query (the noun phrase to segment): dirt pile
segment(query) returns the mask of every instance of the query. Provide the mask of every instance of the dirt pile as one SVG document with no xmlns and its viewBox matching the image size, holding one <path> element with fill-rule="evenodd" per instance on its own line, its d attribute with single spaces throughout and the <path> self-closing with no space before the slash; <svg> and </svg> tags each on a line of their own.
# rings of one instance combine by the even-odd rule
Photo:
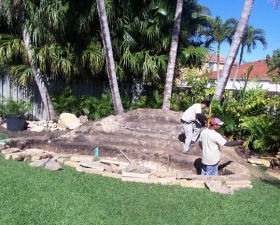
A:
<svg viewBox="0 0 280 225">
<path fill-rule="evenodd" d="M 201 150 L 197 144 L 192 145 L 188 155 L 182 153 L 183 147 L 182 138 L 181 140 L 183 130 L 180 123 L 181 112 L 165 111 L 158 109 L 140 109 L 131 111 L 119 116 L 110 116 L 94 122 L 90 121 L 71 131 L 41 135 L 42 136 L 28 136 L 28 143 L 31 147 L 42 148 L 48 150 L 60 152 L 92 155 L 95 147 L 99 148 L 100 157 L 114 157 L 120 160 L 127 160 L 121 152 L 125 153 L 133 163 L 146 165 L 150 163 L 160 165 L 169 170 L 187 170 L 191 171 L 195 174 L 199 173 L 201 162 Z M 219 171 L 220 175 L 239 174 L 247 177 L 258 176 L 258 171 L 248 164 L 246 159 L 240 157 L 240 150 L 232 148 L 222 147 L 222 160 Z"/>
</svg>

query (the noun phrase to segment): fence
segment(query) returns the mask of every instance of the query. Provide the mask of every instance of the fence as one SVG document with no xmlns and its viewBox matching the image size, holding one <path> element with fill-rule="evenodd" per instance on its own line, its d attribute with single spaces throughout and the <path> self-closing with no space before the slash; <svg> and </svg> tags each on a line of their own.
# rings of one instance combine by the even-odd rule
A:
<svg viewBox="0 0 280 225">
<path fill-rule="evenodd" d="M 10 80 L 9 76 L 0 74 L 0 96 L 3 96 L 5 98 L 11 98 L 15 100 L 19 100 L 30 101 L 33 105 L 33 111 L 28 113 L 35 119 L 47 119 L 47 111 L 44 107 L 37 85 L 35 83 L 28 85 L 28 88 L 21 87 Z M 50 95 L 53 94 L 61 94 L 65 87 L 70 87 L 72 91 L 73 95 L 77 96 L 82 95 L 86 95 L 95 97 L 99 98 L 102 94 L 109 91 L 109 87 L 108 82 L 98 79 L 93 79 L 88 81 L 82 80 L 78 80 L 70 82 L 60 79 L 56 79 L 54 82 L 47 84 L 47 87 Z M 122 93 L 131 93 L 132 89 L 132 84 L 120 83 L 119 89 L 120 89 Z"/>
</svg>

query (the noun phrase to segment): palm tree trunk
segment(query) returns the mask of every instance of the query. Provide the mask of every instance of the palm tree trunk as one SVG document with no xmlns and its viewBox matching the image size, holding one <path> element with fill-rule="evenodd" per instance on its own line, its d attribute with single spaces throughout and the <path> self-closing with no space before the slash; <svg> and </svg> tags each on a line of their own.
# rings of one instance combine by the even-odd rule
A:
<svg viewBox="0 0 280 225">
<path fill-rule="evenodd" d="M 41 73 L 39 68 L 36 68 L 34 61 L 33 56 L 32 50 L 30 49 L 31 43 L 30 36 L 26 26 L 23 26 L 22 35 L 23 35 L 23 39 L 26 51 L 27 51 L 29 63 L 32 69 L 39 92 L 44 105 L 47 110 L 48 119 L 52 119 L 50 120 L 56 119 L 57 115 L 53 105 L 50 98 L 48 91 L 44 82 L 41 78 Z"/>
<path fill-rule="evenodd" d="M 244 48 L 244 46 L 241 46 L 240 56 L 239 61 L 239 63 L 237 67 L 236 72 L 234 76 L 233 83 L 233 87 L 235 84 L 236 80 L 239 70 L 242 60 L 243 56 Z"/>
<path fill-rule="evenodd" d="M 236 30 L 230 49 L 229 53 L 227 57 L 223 71 L 215 91 L 214 98 L 218 100 L 219 101 L 221 100 L 227 83 L 229 77 L 230 71 L 235 60 L 242 38 L 250 16 L 254 1 L 255 0 L 245 0 L 245 1 L 241 15 L 241 17 Z"/>
<path fill-rule="evenodd" d="M 107 69 L 108 77 L 114 105 L 115 114 L 118 115 L 123 114 L 124 111 L 120 96 L 117 80 L 116 72 L 114 62 L 112 47 L 108 24 L 104 0 L 97 0 L 97 8 L 100 22 L 102 37 L 103 44 L 105 48 L 106 60 Z"/>
<path fill-rule="evenodd" d="M 167 71 L 165 87 L 164 92 L 163 104 L 162 109 L 167 110 L 171 109 L 170 108 L 170 100 L 172 91 L 172 87 L 174 74 L 177 52 L 179 40 L 181 21 L 182 12 L 183 6 L 183 0 L 177 0 L 176 10 L 175 15 L 175 20 L 173 30 L 172 39 L 169 57 L 169 61 Z"/>
<path fill-rule="evenodd" d="M 217 82 L 219 82 L 220 76 L 220 71 L 219 67 L 220 61 L 220 44 L 218 44 L 217 55 Z"/>
</svg>

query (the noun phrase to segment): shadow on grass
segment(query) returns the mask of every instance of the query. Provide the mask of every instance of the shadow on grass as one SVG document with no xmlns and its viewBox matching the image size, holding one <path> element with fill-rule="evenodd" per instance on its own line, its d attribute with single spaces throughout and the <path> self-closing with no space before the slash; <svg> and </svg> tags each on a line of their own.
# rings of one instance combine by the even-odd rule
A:
<svg viewBox="0 0 280 225">
<path fill-rule="evenodd" d="M 266 184 L 272 185 L 276 187 L 280 188 L 280 181 L 279 179 L 269 175 L 270 174 L 265 173 L 267 172 L 267 168 L 263 166 L 258 166 L 258 170 L 263 174 L 263 178 L 260 179 L 260 181 Z"/>
<path fill-rule="evenodd" d="M 261 179 L 261 181 L 267 184 L 272 185 L 276 187 L 280 188 L 280 180 L 279 179 L 270 177 L 271 178 L 267 178 Z"/>
</svg>

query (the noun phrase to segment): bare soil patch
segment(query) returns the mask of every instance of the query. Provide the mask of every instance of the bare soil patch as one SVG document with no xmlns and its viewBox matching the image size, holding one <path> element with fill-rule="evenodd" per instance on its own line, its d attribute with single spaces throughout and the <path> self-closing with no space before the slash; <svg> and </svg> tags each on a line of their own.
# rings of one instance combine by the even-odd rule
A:
<svg viewBox="0 0 280 225">
<path fill-rule="evenodd" d="M 90 121 L 73 130 L 61 131 L 57 130 L 52 132 L 34 132 L 27 130 L 17 132 L 9 131 L 0 126 L 0 132 L 9 134 L 12 145 L 19 147 L 39 148 L 60 153 L 70 153 L 92 155 L 95 147 L 99 147 L 100 157 L 114 157 L 120 160 L 127 161 L 120 151 L 121 150 L 133 161 L 140 164 L 149 162 L 158 163 L 167 167 L 165 168 L 180 170 L 191 170 L 195 173 L 199 174 L 199 169 L 201 162 L 201 150 L 197 144 L 192 145 L 189 155 L 183 154 L 182 132 L 183 130 L 180 123 L 181 112 L 167 111 L 156 109 L 139 109 L 131 111 L 119 116 L 110 116 L 97 121 Z M 262 175 L 253 167 L 247 163 L 249 153 L 240 148 L 234 148 L 222 147 L 222 158 L 219 172 L 221 175 L 240 174 L 246 174 L 251 177 L 258 177 Z"/>
</svg>

